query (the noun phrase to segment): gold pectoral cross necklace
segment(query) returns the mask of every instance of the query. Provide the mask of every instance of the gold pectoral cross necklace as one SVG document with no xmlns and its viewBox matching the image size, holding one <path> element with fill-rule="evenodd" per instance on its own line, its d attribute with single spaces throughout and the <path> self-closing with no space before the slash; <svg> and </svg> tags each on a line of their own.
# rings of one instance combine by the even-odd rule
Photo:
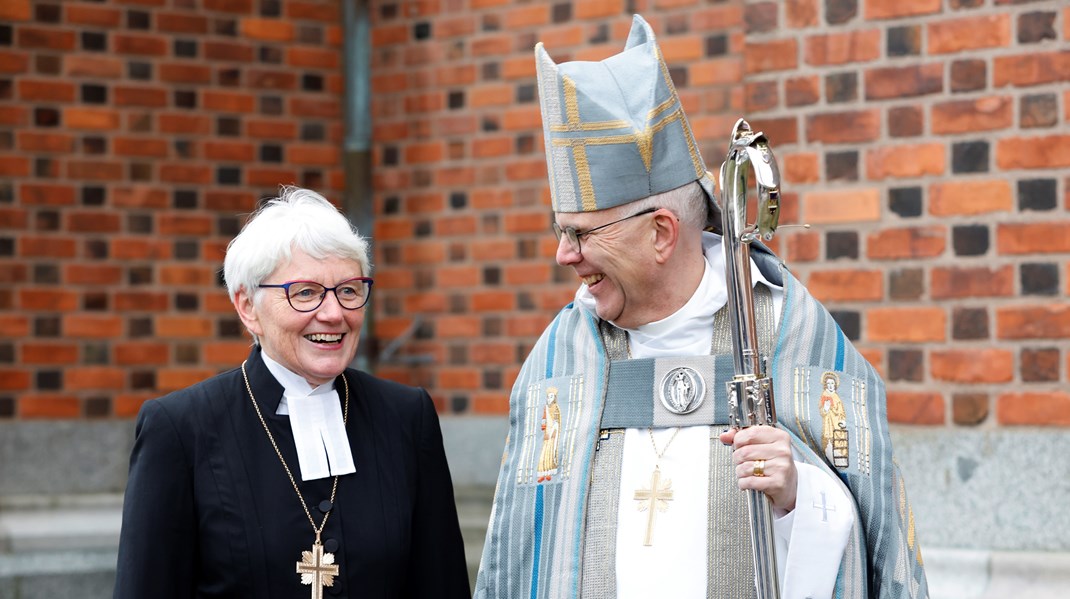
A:
<svg viewBox="0 0 1070 599">
<path fill-rule="evenodd" d="M 335 577 L 339 575 L 339 565 L 335 563 L 335 554 L 325 552 L 321 540 L 321 534 L 335 503 L 339 476 L 334 477 L 329 505 L 319 526 L 317 526 L 298 487 L 294 478 L 265 421 L 253 394 L 243 362 L 242 371 L 248 393 L 258 416 L 270 442 L 282 464 L 298 497 L 315 534 L 315 539 L 310 551 L 302 551 L 302 560 L 296 563 L 296 573 L 301 575 L 301 584 L 311 586 L 311 599 L 323 599 L 323 588 L 333 586 Z M 347 423 L 349 391 L 347 380 L 343 373 L 342 378 L 345 389 L 343 423 Z"/>
<path fill-rule="evenodd" d="M 660 460 L 680 430 L 678 427 L 663 449 L 659 451 L 654 440 L 652 429 L 648 429 L 649 436 L 657 458 L 655 463 L 655 467 L 652 473 L 649 488 L 642 488 L 635 491 L 634 499 L 638 502 L 638 510 L 647 512 L 647 523 L 643 546 L 652 546 L 652 539 L 656 516 L 656 512 L 665 512 L 669 507 L 668 501 L 673 500 L 673 495 L 671 479 L 665 478 L 663 482 L 659 464 Z"/>
</svg>

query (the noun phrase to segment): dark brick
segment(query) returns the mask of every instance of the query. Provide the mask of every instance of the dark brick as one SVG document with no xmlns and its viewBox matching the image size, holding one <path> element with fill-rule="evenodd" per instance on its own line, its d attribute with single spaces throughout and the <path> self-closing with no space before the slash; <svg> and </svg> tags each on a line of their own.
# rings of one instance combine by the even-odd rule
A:
<svg viewBox="0 0 1070 599">
<path fill-rule="evenodd" d="M 893 188 L 889 190 L 889 206 L 890 210 L 899 216 L 905 218 L 912 218 L 921 216 L 922 212 L 922 188 L 918 187 L 908 187 L 904 188 Z"/>
<path fill-rule="evenodd" d="M 859 172 L 858 168 L 859 156 L 857 151 L 847 151 L 843 152 L 831 152 L 826 154 L 825 161 L 826 179 L 829 181 L 857 181 L 859 177 Z"/>
<path fill-rule="evenodd" d="M 258 48 L 258 58 L 259 62 L 267 64 L 281 64 L 284 58 L 282 48 L 274 46 L 262 46 Z"/>
<path fill-rule="evenodd" d="M 569 22 L 572 18 L 572 2 L 563 2 L 552 5 L 552 10 L 551 17 L 553 23 L 564 23 Z"/>
<path fill-rule="evenodd" d="M 481 67 L 481 78 L 485 81 L 492 81 L 500 79 L 500 63 L 494 62 L 486 62 Z"/>
<path fill-rule="evenodd" d="M 303 74 L 301 77 L 301 89 L 305 91 L 322 91 L 324 87 L 324 81 L 322 76 L 318 74 Z"/>
<path fill-rule="evenodd" d="M 108 41 L 107 34 L 99 32 L 82 31 L 81 34 L 81 46 L 83 50 L 94 52 L 102 52 L 108 50 Z"/>
<path fill-rule="evenodd" d="M 825 3 L 825 14 L 826 22 L 831 25 L 843 24 L 851 20 L 858 15 L 858 4 L 857 0 L 827 0 Z"/>
<path fill-rule="evenodd" d="M 500 284 L 501 280 L 501 271 L 500 267 L 491 266 L 483 268 L 483 282 L 485 285 L 496 286 Z"/>
<path fill-rule="evenodd" d="M 826 259 L 831 260 L 842 258 L 857 259 L 859 255 L 859 240 L 858 233 L 854 231 L 831 231 L 826 234 Z"/>
<path fill-rule="evenodd" d="M 969 426 L 981 424 L 987 419 L 989 412 L 989 400 L 987 395 L 976 393 L 953 394 L 952 401 L 952 412 L 953 422 L 957 425 L 962 425 Z"/>
<path fill-rule="evenodd" d="M 176 189 L 173 194 L 173 207 L 177 209 L 192 209 L 197 208 L 199 202 L 197 190 L 189 189 Z"/>
<path fill-rule="evenodd" d="M 1030 12 L 1019 15 L 1017 26 L 1017 39 L 1019 43 L 1026 44 L 1038 43 L 1048 39 L 1055 40 L 1059 38 L 1055 28 L 1056 12 Z"/>
<path fill-rule="evenodd" d="M 303 141 L 322 141 L 326 139 L 326 131 L 323 123 L 311 122 L 307 123 L 302 123 L 300 131 L 300 136 Z"/>
<path fill-rule="evenodd" d="M 1055 126 L 1059 120 L 1058 100 L 1056 94 L 1043 94 L 1041 95 L 1030 95 L 1022 97 L 1020 101 L 1019 119 L 1021 128 L 1041 128 Z"/>
<path fill-rule="evenodd" d="M 728 54 L 728 38 L 726 34 L 713 34 L 715 35 L 710 35 L 705 38 L 705 54 L 707 57 L 722 56 Z"/>
<path fill-rule="evenodd" d="M 413 38 L 419 41 L 429 39 L 433 36 L 432 24 L 428 22 L 418 22 L 413 27 Z"/>
<path fill-rule="evenodd" d="M 34 318 L 33 327 L 33 335 L 36 337 L 43 337 L 50 338 L 59 336 L 61 332 L 61 322 L 59 317 L 53 316 L 41 316 Z"/>
<path fill-rule="evenodd" d="M 746 4 L 744 10 L 744 18 L 747 33 L 760 33 L 774 31 L 777 27 L 777 18 L 778 8 L 776 2 L 762 2 L 755 4 Z"/>
<path fill-rule="evenodd" d="M 1059 265 L 1047 263 L 1026 263 L 1020 265 L 1020 274 L 1021 294 L 1026 295 L 1054 296 L 1059 294 Z"/>
<path fill-rule="evenodd" d="M 139 234 L 151 234 L 153 231 L 153 219 L 151 215 L 145 214 L 127 214 L 127 228 L 129 232 Z"/>
<path fill-rule="evenodd" d="M 837 73 L 826 76 L 825 80 L 826 96 L 827 102 L 832 103 L 850 102 L 858 99 L 858 76 L 856 72 L 849 72 Z"/>
<path fill-rule="evenodd" d="M 985 89 L 987 84 L 987 66 L 984 60 L 977 59 L 956 60 L 951 64 L 950 75 L 950 88 L 953 93 L 968 92 Z"/>
<path fill-rule="evenodd" d="M 462 89 L 449 92 L 448 97 L 448 107 L 450 110 L 463 108 L 465 105 L 465 93 Z"/>
<path fill-rule="evenodd" d="M 156 386 L 156 373 L 150 370 L 148 371 L 135 371 L 130 374 L 130 386 L 136 390 L 154 390 Z"/>
<path fill-rule="evenodd" d="M 239 319 L 227 317 L 221 318 L 217 321 L 216 326 L 218 333 L 220 337 L 233 339 L 240 338 L 244 335 L 244 327 Z"/>
<path fill-rule="evenodd" d="M 128 28 L 136 30 L 147 30 L 151 28 L 151 17 L 149 13 L 141 10 L 131 10 L 127 12 L 127 24 Z"/>
<path fill-rule="evenodd" d="M 989 318 L 986 308 L 955 308 L 952 313 L 952 338 L 956 340 L 976 340 L 989 338 Z"/>
<path fill-rule="evenodd" d="M 194 58 L 198 56 L 199 50 L 199 45 L 197 41 L 191 40 L 180 39 L 174 41 L 173 50 L 175 56 L 186 58 Z"/>
<path fill-rule="evenodd" d="M 111 398 L 107 397 L 90 397 L 85 400 L 83 413 L 86 418 L 92 418 L 96 419 L 109 417 L 111 414 Z"/>
<path fill-rule="evenodd" d="M 224 167 L 217 167 L 216 182 L 221 185 L 239 185 L 242 181 L 242 168 L 238 167 L 222 166 Z"/>
<path fill-rule="evenodd" d="M 174 103 L 176 107 L 182 108 L 193 109 L 197 108 L 198 100 L 197 92 L 189 90 L 174 90 Z"/>
<path fill-rule="evenodd" d="M 467 197 L 467 193 L 463 191 L 450 192 L 449 199 L 450 208 L 459 210 L 467 207 L 468 198 Z"/>
<path fill-rule="evenodd" d="M 49 263 L 33 265 L 32 279 L 35 284 L 60 284 L 59 268 L 57 264 Z"/>
<path fill-rule="evenodd" d="M 280 0 L 260 0 L 259 3 L 260 7 L 259 8 L 260 16 L 265 17 L 277 17 L 281 16 L 282 12 L 281 4 Z"/>
<path fill-rule="evenodd" d="M 262 114 L 269 115 L 282 115 L 284 108 L 283 100 L 280 96 L 269 95 L 260 97 L 259 102 L 259 109 Z"/>
<path fill-rule="evenodd" d="M 987 253 L 990 246 L 990 233 L 989 228 L 985 225 L 962 225 L 956 226 L 952 229 L 952 244 L 956 256 L 979 256 Z"/>
<path fill-rule="evenodd" d="M 450 412 L 454 414 L 461 414 L 467 411 L 469 406 L 469 399 L 467 395 L 455 395 L 450 397 Z"/>
<path fill-rule="evenodd" d="M 886 47 L 888 57 L 913 56 L 921 55 L 921 28 L 918 24 L 909 26 L 890 27 L 887 32 Z"/>
<path fill-rule="evenodd" d="M 964 173 L 989 172 L 989 156 L 990 144 L 986 141 L 969 141 L 952 144 L 952 172 L 957 174 Z"/>
<path fill-rule="evenodd" d="M 51 4 L 42 4 L 34 7 L 34 18 L 36 22 L 45 23 L 57 23 L 61 21 L 62 12 L 59 5 Z"/>
<path fill-rule="evenodd" d="M 86 292 L 83 296 L 83 300 L 82 305 L 84 310 L 99 312 L 107 311 L 109 308 L 109 295 L 105 292 Z"/>
<path fill-rule="evenodd" d="M 50 210 L 40 210 L 34 216 L 34 230 L 41 231 L 58 231 L 60 228 L 60 215 L 58 211 Z"/>
<path fill-rule="evenodd" d="M 893 271 L 889 274 L 889 297 L 894 300 L 918 300 L 923 296 L 925 288 L 924 286 L 925 276 L 924 270 L 920 268 L 906 268 Z"/>
<path fill-rule="evenodd" d="M 516 103 L 530 103 L 535 101 L 536 97 L 536 89 L 534 84 L 519 84 L 516 89 Z"/>
<path fill-rule="evenodd" d="M 830 311 L 831 316 L 839 326 L 847 338 L 852 341 L 856 341 L 860 338 L 861 324 L 860 314 L 856 311 L 843 310 L 841 311 Z"/>
<path fill-rule="evenodd" d="M 39 127 L 57 127 L 60 123 L 60 114 L 58 110 L 51 108 L 38 107 L 34 109 L 34 124 Z"/>
<path fill-rule="evenodd" d="M 136 80 L 151 80 L 153 77 L 153 67 L 151 63 L 136 61 L 130 61 L 127 66 L 127 73 L 130 78 Z"/>
<path fill-rule="evenodd" d="M 100 206 L 104 204 L 106 195 L 106 191 L 104 187 L 94 186 L 84 186 L 81 191 L 81 201 L 84 206 Z"/>
<path fill-rule="evenodd" d="M 916 349 L 891 349 L 888 353 L 889 381 L 903 381 L 920 382 L 924 379 L 925 363 L 923 351 Z"/>
<path fill-rule="evenodd" d="M 197 241 L 187 240 L 176 240 L 174 243 L 174 254 L 176 259 L 181 260 L 195 260 L 200 258 L 200 245 Z"/>
<path fill-rule="evenodd" d="M 265 144 L 260 147 L 260 159 L 262 162 L 273 163 L 278 163 L 283 161 L 283 149 L 281 145 L 275 144 Z"/>
<path fill-rule="evenodd" d="M 9 419 L 14 418 L 15 414 L 15 398 L 10 396 L 0 396 L 0 418 Z"/>
<path fill-rule="evenodd" d="M 1057 347 L 1036 349 L 1026 348 L 1022 349 L 1020 355 L 1020 365 L 1021 377 L 1024 382 L 1058 382 L 1060 378 L 1060 352 Z"/>
<path fill-rule="evenodd" d="M 1057 181 L 1053 179 L 1030 179 L 1019 181 L 1017 185 L 1018 207 L 1019 211 L 1049 211 L 1057 208 Z"/>
<path fill-rule="evenodd" d="M 483 384 L 486 389 L 502 389 L 502 377 L 500 371 L 491 370 L 483 372 Z"/>
<path fill-rule="evenodd" d="M 502 335 L 503 327 L 503 323 L 501 318 L 496 316 L 488 316 L 483 319 L 482 328 L 483 334 L 488 337 L 498 337 Z"/>
</svg>

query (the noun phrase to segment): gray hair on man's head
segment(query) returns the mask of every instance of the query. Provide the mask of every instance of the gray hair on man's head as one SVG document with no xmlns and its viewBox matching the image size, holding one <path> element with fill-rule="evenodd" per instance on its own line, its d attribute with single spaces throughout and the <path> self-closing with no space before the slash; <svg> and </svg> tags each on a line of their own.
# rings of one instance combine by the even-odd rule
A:
<svg viewBox="0 0 1070 599">
<path fill-rule="evenodd" d="M 701 230 L 706 226 L 708 217 L 709 203 L 708 197 L 698 182 L 695 181 L 668 191 L 626 204 L 629 213 L 636 213 L 649 208 L 665 208 L 673 212 L 685 227 Z"/>
<path fill-rule="evenodd" d="M 242 230 L 228 245 L 225 257 L 223 274 L 232 303 L 238 291 L 244 288 L 255 301 L 259 287 L 273 271 L 290 260 L 295 250 L 302 252 L 315 259 L 338 258 L 353 260 L 359 263 L 362 276 L 371 276 L 368 243 L 337 208 L 321 195 L 311 190 L 290 186 L 281 186 L 279 197 L 265 200 L 254 212 Z"/>
</svg>

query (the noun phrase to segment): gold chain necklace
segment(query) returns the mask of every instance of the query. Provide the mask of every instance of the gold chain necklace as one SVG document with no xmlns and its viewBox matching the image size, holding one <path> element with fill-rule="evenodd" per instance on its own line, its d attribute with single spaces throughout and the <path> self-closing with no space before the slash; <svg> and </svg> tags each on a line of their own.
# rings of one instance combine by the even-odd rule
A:
<svg viewBox="0 0 1070 599">
<path fill-rule="evenodd" d="M 649 437 L 656 456 L 655 468 L 652 474 L 649 489 L 641 488 L 635 491 L 634 500 L 639 502 L 637 506 L 640 511 L 648 512 L 646 529 L 643 546 L 651 546 L 656 512 L 665 512 L 669 506 L 667 502 L 673 500 L 673 495 L 671 479 L 666 478 L 662 481 L 659 465 L 660 460 L 681 429 L 677 428 L 662 450 L 658 450 L 653 435 L 652 428 L 648 428 Z"/>
<path fill-rule="evenodd" d="M 318 528 L 289 468 L 272 434 L 269 429 L 253 394 L 243 361 L 241 368 L 245 385 L 254 408 L 266 434 L 289 478 L 315 534 L 315 538 L 311 551 L 302 551 L 302 560 L 296 563 L 296 573 L 301 574 L 302 584 L 311 586 L 311 599 L 323 599 L 323 587 L 333 586 L 335 576 L 339 575 L 339 567 L 335 562 L 334 553 L 324 553 L 321 541 L 321 534 L 333 509 L 338 485 L 338 474 L 334 478 L 329 502 L 331 506 L 326 512 Z M 343 372 L 342 377 L 345 390 L 343 424 L 347 423 L 349 393 L 348 382 Z"/>
</svg>

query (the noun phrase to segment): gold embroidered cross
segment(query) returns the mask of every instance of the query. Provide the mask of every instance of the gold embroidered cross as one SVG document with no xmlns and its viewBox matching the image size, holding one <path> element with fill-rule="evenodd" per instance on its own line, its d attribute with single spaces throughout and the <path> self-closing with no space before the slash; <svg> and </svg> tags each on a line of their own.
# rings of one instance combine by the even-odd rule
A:
<svg viewBox="0 0 1070 599">
<path fill-rule="evenodd" d="M 324 586 L 333 586 L 334 578 L 339 572 L 339 566 L 334 563 L 334 555 L 330 553 L 324 553 L 323 547 L 317 540 L 312 547 L 312 551 L 302 551 L 302 561 L 296 563 L 296 572 L 301 574 L 301 584 L 306 585 L 311 585 L 311 599 L 322 599 Z"/>
<path fill-rule="evenodd" d="M 673 494 L 671 487 L 671 479 L 666 479 L 662 486 L 660 469 L 655 467 L 651 479 L 650 488 L 636 490 L 634 499 L 640 502 L 637 506 L 639 510 L 648 512 L 647 525 L 644 541 L 644 546 L 651 546 L 656 513 L 657 511 L 665 512 L 669 506 L 667 502 L 672 500 Z"/>
</svg>

